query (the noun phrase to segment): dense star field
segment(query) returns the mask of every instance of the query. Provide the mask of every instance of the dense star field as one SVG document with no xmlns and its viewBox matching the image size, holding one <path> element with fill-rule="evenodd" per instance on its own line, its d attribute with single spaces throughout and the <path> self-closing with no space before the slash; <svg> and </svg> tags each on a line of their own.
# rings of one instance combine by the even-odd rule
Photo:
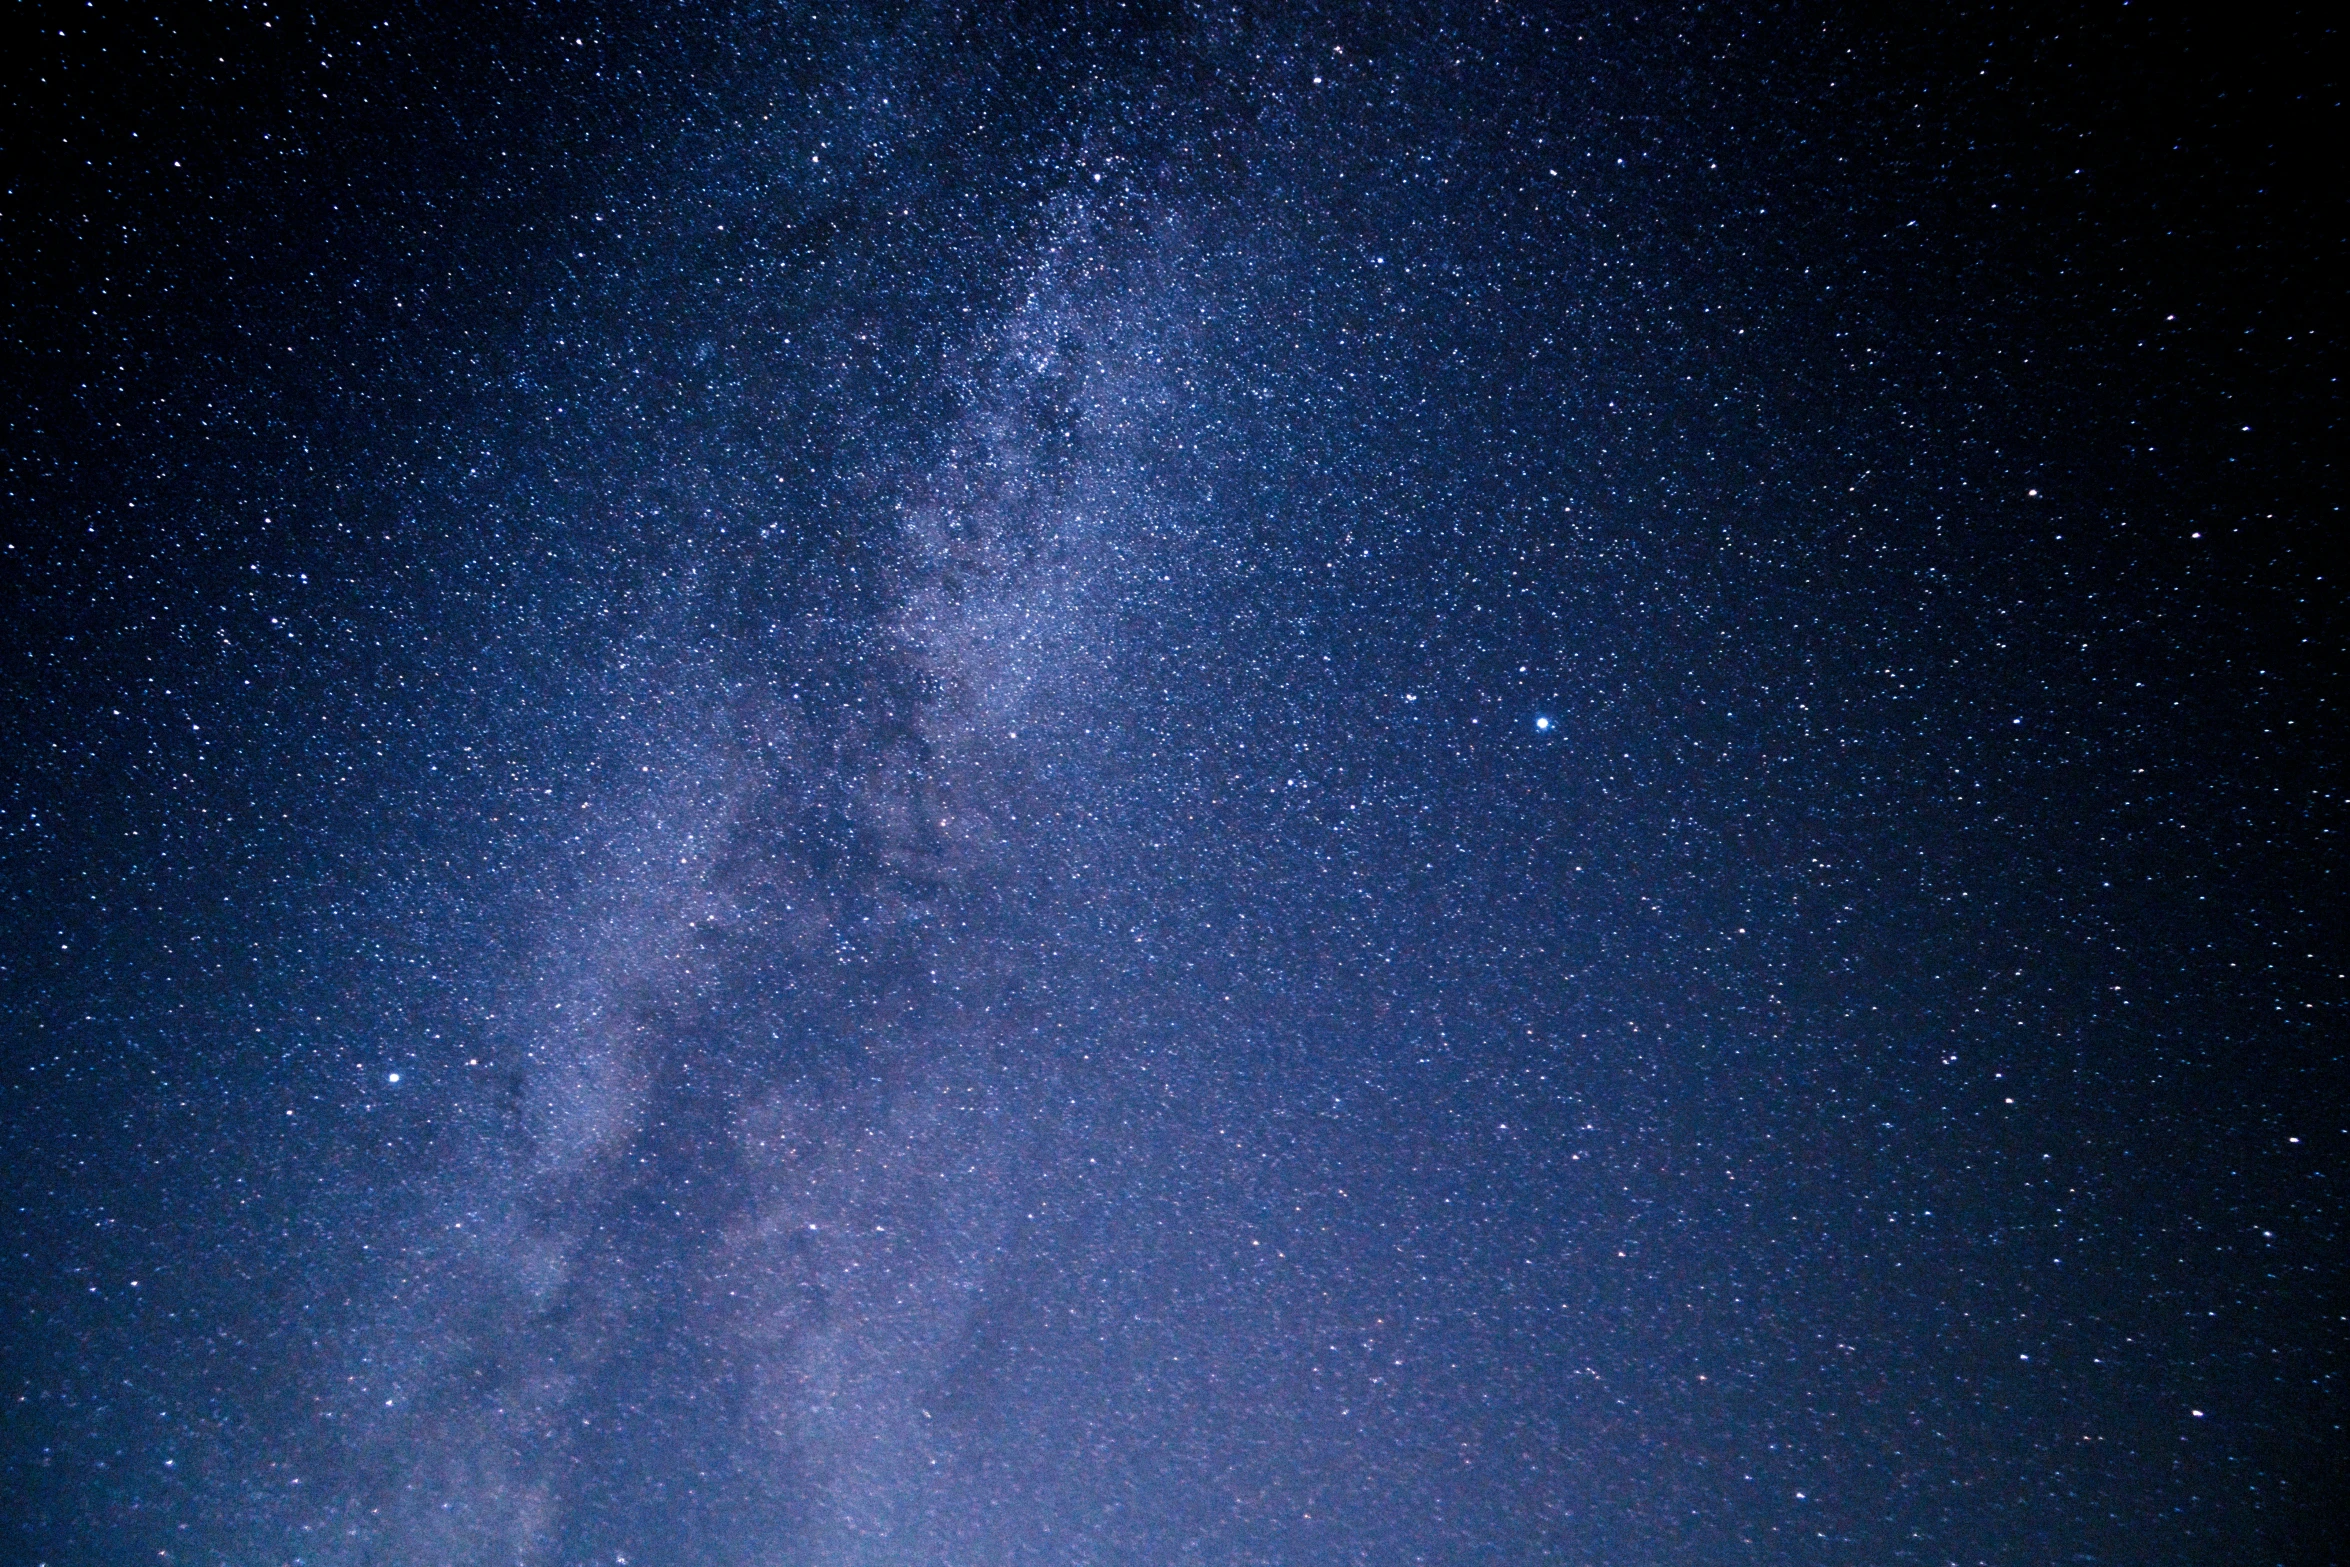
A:
<svg viewBox="0 0 2350 1567">
<path fill-rule="evenodd" d="M 10 1563 L 788 1567 L 2296 1563 L 2337 1560 L 2345 1410 L 2342 766 L 2338 308 L 2343 269 L 2333 33 L 2112 4 L 1851 17 L 1713 8 L 530 5 L 377 14 L 28 7 L 6 63 L 0 821 L 0 1556 Z"/>
</svg>

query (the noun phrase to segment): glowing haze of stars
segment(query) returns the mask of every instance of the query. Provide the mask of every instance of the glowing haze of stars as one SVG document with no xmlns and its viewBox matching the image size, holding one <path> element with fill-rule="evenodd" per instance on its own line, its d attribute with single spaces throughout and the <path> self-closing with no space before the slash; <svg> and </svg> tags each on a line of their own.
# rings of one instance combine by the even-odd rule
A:
<svg viewBox="0 0 2350 1567">
<path fill-rule="evenodd" d="M 2319 40 L 2121 12 L 1889 21 L 1431 6 L 1332 12 L 1147 6 L 487 9 L 459 17 L 51 12 L 9 71 L 22 168 L 8 202 L 5 876 L 6 1557 L 43 1562 L 856 1565 L 2289 1562 L 2331 1560 L 2341 1443 L 2340 1012 L 2338 589 L 2318 562 L 2340 406 L 2318 314 L 2334 197 L 2279 149 L 2327 144 Z"/>
</svg>

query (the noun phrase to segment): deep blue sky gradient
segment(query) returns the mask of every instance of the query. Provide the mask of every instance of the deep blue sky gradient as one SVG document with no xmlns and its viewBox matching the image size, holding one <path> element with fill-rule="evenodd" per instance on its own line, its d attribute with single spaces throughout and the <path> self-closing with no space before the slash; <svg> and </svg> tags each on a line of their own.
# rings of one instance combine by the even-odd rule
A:
<svg viewBox="0 0 2350 1567">
<path fill-rule="evenodd" d="M 2334 33 L 2130 5 L 1855 18 L 1679 9 L 739 6 L 340 16 L 41 7 L 9 62 L 0 794 L 0 1369 L 8 1560 L 369 1563 L 2296 1563 L 2334 1560 L 2342 1444 L 2342 1007 L 2337 181 L 2313 151 L 2341 140 Z"/>
</svg>

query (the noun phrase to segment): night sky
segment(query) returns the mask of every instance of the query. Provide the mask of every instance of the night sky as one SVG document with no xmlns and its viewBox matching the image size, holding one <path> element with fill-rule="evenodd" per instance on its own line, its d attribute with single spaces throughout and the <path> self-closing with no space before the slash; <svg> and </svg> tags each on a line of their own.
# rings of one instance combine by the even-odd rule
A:
<svg viewBox="0 0 2350 1567">
<path fill-rule="evenodd" d="M 7 50 L 0 239 L 0 1562 L 755 1567 L 1419 1567 L 2332 1562 L 2345 1515 L 2344 600 L 2338 575 L 2343 122 L 2329 26 L 2124 3 L 1997 10 L 907 4 L 801 9 L 742 5 L 18 8 Z"/>
</svg>

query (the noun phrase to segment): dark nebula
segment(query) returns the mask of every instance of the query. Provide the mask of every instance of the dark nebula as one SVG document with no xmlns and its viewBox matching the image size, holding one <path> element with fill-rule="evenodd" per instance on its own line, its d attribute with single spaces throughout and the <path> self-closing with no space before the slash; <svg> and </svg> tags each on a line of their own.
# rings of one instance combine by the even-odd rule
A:
<svg viewBox="0 0 2350 1567">
<path fill-rule="evenodd" d="M 791 1567 L 2334 1562 L 2344 1525 L 2343 629 L 2339 521 L 2342 120 L 2334 26 L 2136 4 L 1950 9 L 655 4 L 310 12 L 26 5 L 7 53 L 0 799 L 0 1557 L 11 1563 Z"/>
</svg>

